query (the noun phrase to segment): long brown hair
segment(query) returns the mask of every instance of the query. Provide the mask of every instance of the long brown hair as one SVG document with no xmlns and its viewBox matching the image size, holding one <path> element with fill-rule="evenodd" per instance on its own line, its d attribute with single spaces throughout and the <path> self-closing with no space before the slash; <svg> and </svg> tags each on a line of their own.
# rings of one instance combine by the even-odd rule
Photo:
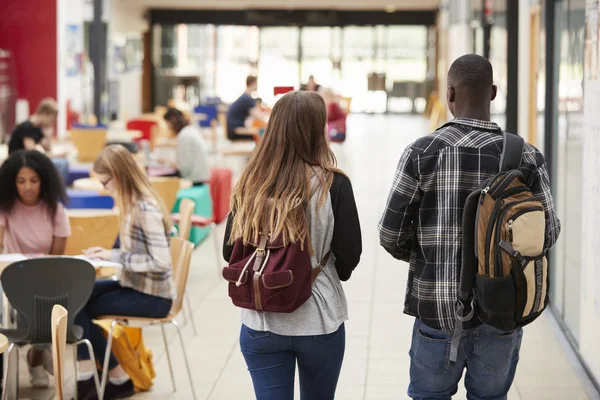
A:
<svg viewBox="0 0 600 400">
<path fill-rule="evenodd" d="M 148 201 L 159 209 L 163 215 L 163 222 L 167 235 L 171 230 L 171 222 L 170 215 L 163 202 L 146 175 L 138 165 L 132 156 L 126 148 L 120 145 L 111 145 L 104 148 L 93 164 L 93 172 L 100 174 L 107 175 L 110 179 L 115 181 L 117 194 L 117 203 L 122 217 L 135 213 L 135 205 L 140 201 L 144 200 Z M 124 218 L 121 218 L 121 233 L 123 234 L 123 228 Z"/>
<path fill-rule="evenodd" d="M 325 133 L 327 118 L 325 103 L 317 93 L 293 91 L 286 94 L 274 105 L 265 134 L 248 164 L 234 190 L 231 205 L 234 215 L 230 238 L 231 242 L 241 238 L 244 244 L 257 243 L 261 233 L 268 233 L 274 238 L 281 236 L 285 245 L 297 242 L 310 244 L 307 212 L 310 199 L 313 194 L 320 190 L 319 207 L 324 203 L 333 180 L 334 172 L 338 171 L 335 157 L 328 144 Z M 316 188 L 311 182 L 314 175 L 318 181 Z"/>
</svg>

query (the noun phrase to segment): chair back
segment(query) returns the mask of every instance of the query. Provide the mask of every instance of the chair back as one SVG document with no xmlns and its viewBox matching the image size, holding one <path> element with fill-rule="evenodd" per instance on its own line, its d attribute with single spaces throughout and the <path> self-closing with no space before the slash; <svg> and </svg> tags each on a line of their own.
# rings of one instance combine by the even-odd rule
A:
<svg viewBox="0 0 600 400">
<path fill-rule="evenodd" d="M 192 224 L 192 218 L 196 205 L 194 201 L 188 198 L 185 198 L 181 200 L 179 207 L 179 214 L 180 218 L 179 225 L 179 237 L 185 240 L 189 240 Z"/>
<path fill-rule="evenodd" d="M 135 142 L 139 142 L 143 140 L 148 140 L 146 141 L 152 142 L 153 130 L 158 126 L 157 122 L 150 120 L 139 119 L 135 120 L 128 121 L 126 126 L 128 130 L 138 130 L 142 132 L 142 136 L 134 140 Z"/>
<path fill-rule="evenodd" d="M 168 211 L 172 211 L 177 199 L 177 194 L 180 189 L 180 178 L 174 177 L 150 177 L 150 180 L 154 187 L 157 191 L 165 205 Z"/>
<path fill-rule="evenodd" d="M 67 240 L 65 251 L 65 255 L 81 255 L 85 249 L 96 246 L 109 249 L 113 247 L 119 232 L 119 217 L 118 213 L 111 210 L 71 210 L 68 212 L 72 235 Z"/>
<path fill-rule="evenodd" d="M 179 237 L 172 237 L 170 243 L 172 259 L 174 285 L 175 285 L 177 296 L 173 301 L 170 314 L 173 318 L 181 311 L 191 262 L 191 259 L 194 247 L 192 243 Z"/>
<path fill-rule="evenodd" d="M 207 117 L 205 120 L 199 121 L 199 127 L 211 127 L 211 122 L 217 120 L 218 110 L 216 105 L 199 105 L 194 108 L 194 114 L 203 114 Z"/>
<path fill-rule="evenodd" d="M 78 161 L 83 162 L 94 162 L 106 144 L 107 133 L 106 129 L 71 129 L 70 136 L 72 142 L 78 152 Z"/>
<path fill-rule="evenodd" d="M 53 307 L 51 316 L 52 330 L 52 350 L 54 371 L 55 387 L 55 400 L 65 400 L 64 389 L 64 377 L 65 361 L 66 339 L 68 319 L 68 311 L 62 306 L 57 304 Z"/>
<path fill-rule="evenodd" d="M 74 329 L 74 318 L 87 302 L 92 292 L 95 281 L 95 269 L 89 262 L 80 259 L 64 257 L 45 257 L 18 261 L 7 266 L 0 276 L 3 290 L 8 300 L 17 311 L 24 328 L 20 324 L 19 329 L 23 334 L 16 340 L 12 340 L 17 344 L 52 344 L 52 335 L 51 316 L 54 305 L 58 304 L 66 308 L 68 312 L 68 327 L 67 332 L 69 343 L 74 342 L 77 338 Z"/>
</svg>

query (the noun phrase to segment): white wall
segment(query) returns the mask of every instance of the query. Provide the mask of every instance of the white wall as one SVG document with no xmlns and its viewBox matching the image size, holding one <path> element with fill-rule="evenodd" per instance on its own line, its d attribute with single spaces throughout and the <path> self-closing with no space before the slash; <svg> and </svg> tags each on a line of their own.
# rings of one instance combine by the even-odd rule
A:
<svg viewBox="0 0 600 400">
<path fill-rule="evenodd" d="M 518 95 L 518 125 L 517 127 L 519 135 L 528 140 L 530 136 L 529 129 L 529 105 L 530 95 L 529 91 L 530 77 L 530 18 L 530 1 L 519 1 L 519 30 L 518 53 L 519 64 L 518 65 L 518 84 L 519 88 Z"/>
</svg>

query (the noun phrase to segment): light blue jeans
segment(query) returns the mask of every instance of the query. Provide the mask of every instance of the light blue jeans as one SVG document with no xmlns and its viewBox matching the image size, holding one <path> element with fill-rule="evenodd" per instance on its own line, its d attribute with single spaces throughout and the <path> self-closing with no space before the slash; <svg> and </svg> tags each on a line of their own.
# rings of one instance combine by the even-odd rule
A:
<svg viewBox="0 0 600 400">
<path fill-rule="evenodd" d="M 522 329 L 506 332 L 484 325 L 463 332 L 460 343 L 457 362 L 453 364 L 449 362 L 450 345 L 453 332 L 442 331 L 431 328 L 417 320 L 414 325 L 411 350 L 410 381 L 408 394 L 412 399 L 425 400 L 449 400 L 457 391 L 463 372 L 466 368 L 465 384 L 468 400 L 505 400 L 514 378 L 522 339 Z"/>
</svg>

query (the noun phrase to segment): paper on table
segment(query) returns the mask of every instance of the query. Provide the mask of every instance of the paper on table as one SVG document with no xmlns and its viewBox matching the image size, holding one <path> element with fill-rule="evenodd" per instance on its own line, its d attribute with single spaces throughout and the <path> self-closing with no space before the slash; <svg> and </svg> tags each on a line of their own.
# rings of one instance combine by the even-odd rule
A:
<svg viewBox="0 0 600 400">
<path fill-rule="evenodd" d="M 85 256 L 81 255 L 79 256 L 70 256 L 70 257 L 79 259 L 84 260 L 88 262 L 96 268 L 102 267 L 121 268 L 122 268 L 122 264 L 114 262 L 103 260 L 95 259 L 91 259 Z"/>
</svg>

